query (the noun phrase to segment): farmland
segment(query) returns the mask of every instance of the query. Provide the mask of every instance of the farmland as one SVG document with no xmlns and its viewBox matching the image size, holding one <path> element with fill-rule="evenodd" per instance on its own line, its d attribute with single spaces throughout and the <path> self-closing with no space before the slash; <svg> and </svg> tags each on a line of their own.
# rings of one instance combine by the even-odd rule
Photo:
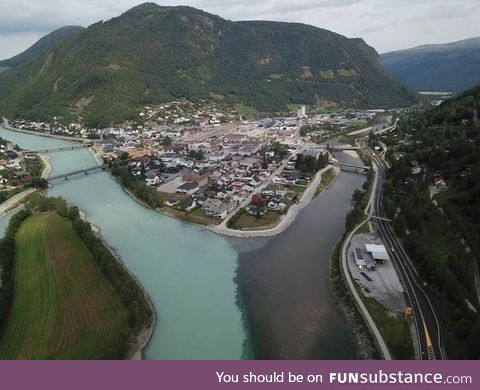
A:
<svg viewBox="0 0 480 390">
<path fill-rule="evenodd" d="M 35 213 L 24 222 L 18 231 L 16 239 L 16 252 L 14 272 L 14 296 L 10 314 L 0 341 L 0 359 L 97 359 L 117 357 L 129 334 L 128 313 L 111 285 L 103 275 L 90 252 L 75 232 L 70 221 L 60 216 L 54 211 L 39 213 Z"/>
</svg>

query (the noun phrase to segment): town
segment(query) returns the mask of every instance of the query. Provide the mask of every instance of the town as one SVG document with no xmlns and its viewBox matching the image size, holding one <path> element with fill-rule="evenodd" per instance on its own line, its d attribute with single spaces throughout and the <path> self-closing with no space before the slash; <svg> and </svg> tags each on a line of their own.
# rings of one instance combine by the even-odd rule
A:
<svg viewBox="0 0 480 390">
<path fill-rule="evenodd" d="M 284 116 L 272 118 L 252 118 L 252 112 L 242 105 L 230 108 L 211 103 L 194 103 L 184 100 L 144 107 L 140 113 L 138 122 L 100 129 L 89 129 L 76 122 L 68 125 L 17 120 L 10 123 L 13 128 L 55 136 L 72 137 L 95 142 L 93 149 L 98 159 L 116 168 L 111 171 L 133 195 L 162 212 L 188 222 L 209 226 L 220 225 L 219 229 L 254 230 L 268 229 L 278 224 L 294 204 L 298 203 L 309 186 L 320 186 L 321 175 L 315 175 L 333 160 L 324 141 L 343 134 L 369 131 L 374 123 L 382 123 L 386 128 L 391 117 L 380 116 L 384 110 L 321 110 L 300 105 L 292 107 L 297 109 Z M 329 167 L 327 176 L 333 181 L 333 168 Z"/>
</svg>

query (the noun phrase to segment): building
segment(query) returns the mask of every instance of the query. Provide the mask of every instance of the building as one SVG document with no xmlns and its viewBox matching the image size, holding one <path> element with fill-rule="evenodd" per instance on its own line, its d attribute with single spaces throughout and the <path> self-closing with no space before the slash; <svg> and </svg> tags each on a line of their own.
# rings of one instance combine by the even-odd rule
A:
<svg viewBox="0 0 480 390">
<path fill-rule="evenodd" d="M 177 188 L 177 192 L 184 193 L 188 195 L 190 195 L 194 193 L 199 190 L 199 186 L 197 182 L 188 182 L 184 184 L 183 184 L 178 187 Z"/>
<path fill-rule="evenodd" d="M 355 247 L 353 252 L 356 266 L 360 268 L 360 269 L 365 268 L 369 270 L 375 270 L 376 263 L 374 259 L 367 253 L 364 253 L 361 248 L 357 247 Z"/>
<path fill-rule="evenodd" d="M 202 187 L 208 184 L 208 174 L 205 174 L 201 175 L 193 171 L 188 171 L 182 174 L 182 178 L 183 182 L 187 183 L 194 182 L 198 183 L 199 186 Z"/>
<path fill-rule="evenodd" d="M 382 262 L 390 259 L 386 249 L 384 245 L 378 244 L 366 244 L 365 247 L 367 252 L 370 253 L 374 260 Z"/>
<path fill-rule="evenodd" d="M 218 199 L 211 198 L 206 200 L 203 204 L 202 208 L 205 214 L 210 217 L 219 218 L 224 219 L 228 214 L 230 212 L 236 207 L 236 202 L 231 202 L 225 203 Z"/>
<path fill-rule="evenodd" d="M 300 105 L 297 111 L 297 117 L 305 117 L 306 115 L 306 106 L 304 105 Z"/>
</svg>

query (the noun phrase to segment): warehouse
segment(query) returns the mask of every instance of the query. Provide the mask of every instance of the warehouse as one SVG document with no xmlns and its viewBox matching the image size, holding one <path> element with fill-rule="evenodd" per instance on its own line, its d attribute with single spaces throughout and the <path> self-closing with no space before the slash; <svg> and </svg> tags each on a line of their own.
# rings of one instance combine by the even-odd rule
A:
<svg viewBox="0 0 480 390">
<path fill-rule="evenodd" d="M 386 249 L 384 245 L 378 244 L 365 244 L 366 252 L 370 253 L 374 260 L 381 262 L 383 264 L 384 261 L 390 259 Z"/>
</svg>

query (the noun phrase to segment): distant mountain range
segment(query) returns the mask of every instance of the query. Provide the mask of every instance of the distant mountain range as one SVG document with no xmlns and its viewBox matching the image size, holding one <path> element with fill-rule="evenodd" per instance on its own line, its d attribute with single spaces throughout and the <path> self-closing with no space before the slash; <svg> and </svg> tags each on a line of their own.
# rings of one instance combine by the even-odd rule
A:
<svg viewBox="0 0 480 390">
<path fill-rule="evenodd" d="M 0 67 L 15 67 L 36 59 L 44 54 L 49 49 L 59 43 L 77 34 L 85 28 L 78 26 L 66 26 L 53 31 L 46 35 L 25 51 L 11 58 L 0 61 Z"/>
<path fill-rule="evenodd" d="M 352 107 L 385 107 L 409 105 L 416 102 L 416 96 L 384 70 L 378 60 L 378 54 L 361 39 L 350 39 L 326 30 L 302 24 L 270 22 L 233 22 L 191 7 L 161 7 L 151 2 L 133 8 L 120 16 L 104 22 L 99 22 L 52 47 L 38 59 L 0 74 L 0 113 L 10 117 L 21 117 L 48 120 L 55 116 L 62 116 L 68 121 L 78 115 L 90 126 L 101 126 L 137 118 L 138 110 L 142 105 L 183 98 L 191 100 L 212 99 L 227 103 L 242 103 L 270 112 L 285 110 L 288 103 L 336 103 Z"/>
<path fill-rule="evenodd" d="M 387 53 L 380 56 L 380 60 L 385 69 L 412 89 L 418 91 L 446 91 L 457 92 L 462 91 L 480 83 L 480 37 L 478 37 L 447 44 L 421 46 L 410 49 Z"/>
</svg>

